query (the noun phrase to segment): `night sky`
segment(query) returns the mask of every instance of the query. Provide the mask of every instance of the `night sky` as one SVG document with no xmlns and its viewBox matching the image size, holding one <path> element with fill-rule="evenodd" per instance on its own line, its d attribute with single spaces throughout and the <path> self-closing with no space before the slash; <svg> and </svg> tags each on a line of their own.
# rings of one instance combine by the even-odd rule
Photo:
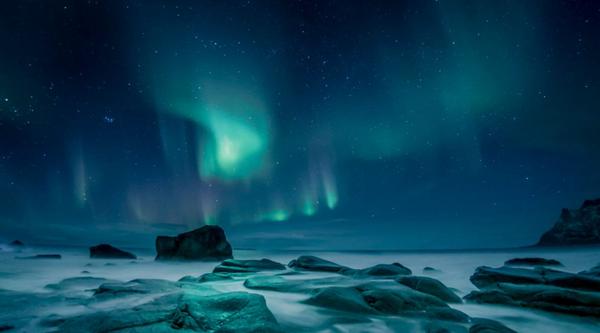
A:
<svg viewBox="0 0 600 333">
<path fill-rule="evenodd" d="M 224 227 L 234 247 L 336 249 L 422 249 L 520 246 L 533 243 L 557 220 L 561 207 L 577 207 L 585 199 L 600 196 L 600 1 L 516 1 L 2 1 L 0 5 L 0 240 L 19 238 L 31 243 L 88 245 L 102 241 L 118 245 L 151 247 L 156 234 L 174 234 L 210 223 Z"/>
</svg>

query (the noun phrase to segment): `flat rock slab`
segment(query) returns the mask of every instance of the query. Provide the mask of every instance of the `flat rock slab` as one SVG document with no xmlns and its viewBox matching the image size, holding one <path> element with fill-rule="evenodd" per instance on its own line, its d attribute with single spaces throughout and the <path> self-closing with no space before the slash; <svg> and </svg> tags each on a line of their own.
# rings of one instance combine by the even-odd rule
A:
<svg viewBox="0 0 600 333">
<path fill-rule="evenodd" d="M 549 259 L 537 257 L 526 257 L 522 258 L 515 258 L 507 260 L 504 264 L 510 266 L 534 266 L 532 267 L 541 266 L 563 266 L 561 262 L 557 260 L 553 259 Z"/>
<path fill-rule="evenodd" d="M 453 291 L 438 280 L 429 277 L 415 276 L 404 276 L 396 279 L 397 282 L 401 284 L 409 287 L 416 290 L 436 297 L 446 302 L 451 303 L 461 303 L 462 299 L 457 295 Z"/>
<path fill-rule="evenodd" d="M 349 268 L 338 264 L 318 257 L 312 256 L 301 256 L 293 260 L 288 263 L 288 267 L 298 270 L 312 271 L 317 272 L 326 272 L 337 273 L 345 269 Z"/>
<path fill-rule="evenodd" d="M 220 264 L 214 268 L 213 273 L 253 273 L 263 271 L 284 270 L 287 268 L 282 264 L 265 258 L 258 260 L 239 260 L 229 259 L 225 260 Z"/>
<path fill-rule="evenodd" d="M 112 332 L 223 332 L 258 333 L 282 332 L 281 328 L 266 305 L 264 296 L 241 292 L 234 292 L 208 296 L 202 296 L 185 293 L 164 296 L 145 304 L 131 308 L 92 313 L 64 319 L 63 321 L 55 321 L 58 325 L 57 330 L 61 332 L 87 332 L 91 333 Z"/>
</svg>

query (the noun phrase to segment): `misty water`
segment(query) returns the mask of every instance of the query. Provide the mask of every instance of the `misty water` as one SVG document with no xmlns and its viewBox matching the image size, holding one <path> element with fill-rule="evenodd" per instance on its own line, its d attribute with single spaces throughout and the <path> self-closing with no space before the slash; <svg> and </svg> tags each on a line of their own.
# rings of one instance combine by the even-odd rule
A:
<svg viewBox="0 0 600 333">
<path fill-rule="evenodd" d="M 151 278 L 175 281 L 187 275 L 197 276 L 211 271 L 219 263 L 209 262 L 156 262 L 152 251 L 134 251 L 138 256 L 139 260 L 120 260 L 90 259 L 86 248 L 28 248 L 21 250 L 4 248 L 0 255 L 0 289 L 37 294 L 42 301 L 56 293 L 45 286 L 72 277 L 90 276 L 122 281 L 127 281 L 139 278 Z M 251 259 L 268 258 L 285 264 L 302 254 L 310 254 L 351 267 L 362 268 L 376 264 L 398 262 L 410 268 L 415 275 L 425 275 L 422 268 L 429 266 L 440 270 L 427 275 L 438 279 L 455 290 L 460 297 L 476 289 L 469 281 L 469 277 L 479 265 L 498 267 L 509 258 L 538 256 L 556 259 L 564 264 L 561 270 L 577 272 L 590 268 L 600 262 L 600 251 L 596 248 L 577 248 L 573 249 L 534 249 L 487 251 L 417 252 L 365 252 L 275 251 L 237 250 L 233 254 L 236 259 Z M 389 316 L 374 316 L 366 323 L 332 317 L 332 312 L 301 303 L 306 296 L 301 294 L 248 290 L 242 285 L 244 278 L 231 281 L 210 282 L 210 287 L 218 292 L 245 291 L 264 295 L 269 308 L 283 327 L 305 328 L 307 332 L 396 332 L 400 328 L 407 332 L 420 332 L 419 325 L 414 319 Z M 600 322 L 591 318 L 578 317 L 522 308 L 472 304 L 465 303 L 451 306 L 473 317 L 495 319 L 520 332 L 569 332 L 594 333 L 600 331 Z M 29 298 L 28 302 L 16 304 L 0 297 L 0 325 L 12 324 L 5 321 L 11 316 L 21 312 L 24 331 L 45 331 L 39 324 L 41 320 L 53 315 L 68 316 L 115 307 L 125 307 L 139 304 L 149 300 L 143 297 L 120 299 L 116 302 L 81 304 L 69 300 L 74 296 L 92 296 L 94 286 L 87 286 L 77 290 L 70 290 L 53 303 L 35 303 L 38 298 Z M 14 257 L 32 255 L 41 253 L 58 253 L 63 256 L 61 260 L 45 259 L 25 260 Z M 334 276 L 326 273 L 306 273 L 301 278 Z M 290 274 L 290 279 L 299 277 Z"/>
</svg>

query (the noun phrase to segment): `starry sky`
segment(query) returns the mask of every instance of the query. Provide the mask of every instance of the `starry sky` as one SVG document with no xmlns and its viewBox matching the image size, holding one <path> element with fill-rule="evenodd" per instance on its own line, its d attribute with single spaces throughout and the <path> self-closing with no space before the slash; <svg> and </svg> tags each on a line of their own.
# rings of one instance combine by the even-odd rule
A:
<svg viewBox="0 0 600 333">
<path fill-rule="evenodd" d="M 156 234 L 173 234 L 212 223 L 224 227 L 234 247 L 276 249 L 441 249 L 521 246 L 536 242 L 542 232 L 555 222 L 562 207 L 577 207 L 586 198 L 600 197 L 600 1 L 91 1 L 3 1 L 0 10 L 0 240 L 19 238 L 32 243 L 88 245 L 100 241 L 125 246 L 152 247 Z"/>
</svg>

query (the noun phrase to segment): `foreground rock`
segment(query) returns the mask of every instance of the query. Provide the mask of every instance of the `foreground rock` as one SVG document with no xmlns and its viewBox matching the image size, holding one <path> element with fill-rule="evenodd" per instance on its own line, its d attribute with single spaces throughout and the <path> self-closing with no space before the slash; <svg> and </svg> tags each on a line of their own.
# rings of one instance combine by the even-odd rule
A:
<svg viewBox="0 0 600 333">
<path fill-rule="evenodd" d="M 288 267 L 298 270 L 312 271 L 319 272 L 325 272 L 338 273 L 343 270 L 349 267 L 342 266 L 333 262 L 313 256 L 301 256 L 296 259 L 292 260 L 288 265 Z"/>
<path fill-rule="evenodd" d="M 180 291 L 181 283 L 158 279 L 135 279 L 125 283 L 119 282 L 102 283 L 95 291 L 93 296 L 97 297 L 113 297 L 126 296 L 138 294 L 151 294 Z"/>
<path fill-rule="evenodd" d="M 15 257 L 15 259 L 60 259 L 63 257 L 59 254 L 37 254 L 37 255 L 21 257 Z"/>
<path fill-rule="evenodd" d="M 598 265 L 597 265 L 588 270 L 580 272 L 579 274 L 584 275 L 594 276 L 595 277 L 600 278 L 600 264 Z"/>
<path fill-rule="evenodd" d="M 332 277 L 309 279 L 287 279 L 280 276 L 258 276 L 245 279 L 244 286 L 249 289 L 274 291 L 281 292 L 304 293 L 309 293 L 316 289 L 325 287 L 326 286 L 354 286 L 360 284 L 360 282 L 343 276 L 337 277 Z"/>
<path fill-rule="evenodd" d="M 600 279 L 592 275 L 576 274 L 538 267 L 533 269 L 502 267 L 496 268 L 483 266 L 477 268 L 475 273 L 471 277 L 471 282 L 482 290 L 472 292 L 464 298 L 467 300 L 478 303 L 486 303 L 528 307 L 550 311 L 559 312 L 575 315 L 600 317 Z"/>
<path fill-rule="evenodd" d="M 526 258 L 515 258 L 505 261 L 504 265 L 515 266 L 531 266 L 535 267 L 536 266 L 562 266 L 562 263 L 554 259 L 548 259 L 536 257 L 528 257 Z"/>
<path fill-rule="evenodd" d="M 600 317 L 600 293 L 594 292 L 589 292 L 546 285 L 521 285 L 506 283 L 500 283 L 493 289 L 474 291 L 467 295 L 465 299 L 473 302 L 480 303 L 501 304 L 505 305 L 529 307 L 548 311 L 559 312 L 575 315 L 585 316 Z"/>
<path fill-rule="evenodd" d="M 239 260 L 229 259 L 225 260 L 220 264 L 214 268 L 213 273 L 253 273 L 262 271 L 285 270 L 286 268 L 283 264 L 264 258 L 259 260 Z"/>
<path fill-rule="evenodd" d="M 145 304 L 128 309 L 122 309 L 88 314 L 66 319 L 58 322 L 58 332 L 124 332 L 238 332 L 242 333 L 275 332 L 281 332 L 279 325 L 267 307 L 263 296 L 240 292 L 234 292 L 208 296 L 201 296 L 188 293 L 176 294 L 164 296 Z"/>
<path fill-rule="evenodd" d="M 232 247 L 228 242 L 222 228 L 218 226 L 205 226 L 198 229 L 188 232 L 180 234 L 176 237 L 162 236 L 157 237 L 156 242 L 157 260 L 166 260 L 170 259 L 181 260 L 195 260 L 218 261 L 232 258 Z"/>
<path fill-rule="evenodd" d="M 406 276 L 400 277 L 396 280 L 399 283 L 409 287 L 420 292 L 428 294 L 436 297 L 446 302 L 451 303 L 461 303 L 462 301 L 460 297 L 447 287 L 441 282 L 435 279 L 427 277 L 417 276 Z"/>
<path fill-rule="evenodd" d="M 600 292 L 600 279 L 590 275 L 580 274 L 575 274 L 561 271 L 538 267 L 534 269 L 518 268 L 507 267 L 493 268 L 485 266 L 477 267 L 475 272 L 470 278 L 471 282 L 480 289 L 493 288 L 499 283 L 526 284 L 541 284 L 574 289 Z"/>
<path fill-rule="evenodd" d="M 475 318 L 472 320 L 474 324 L 469 328 L 469 333 L 518 333 L 499 322 L 493 320 L 480 318 Z"/>
<path fill-rule="evenodd" d="M 564 208 L 561 213 L 559 220 L 551 229 L 544 233 L 537 244 L 539 246 L 552 246 L 579 245 L 600 244 L 600 198 L 593 200 L 585 200 L 580 209 L 568 209 Z"/>
<path fill-rule="evenodd" d="M 102 283 L 119 283 L 119 281 L 96 277 L 75 277 L 71 278 L 67 278 L 60 281 L 61 282 L 46 285 L 45 288 L 53 290 L 58 290 L 62 291 L 72 289 L 90 289 L 99 287 Z"/>
<path fill-rule="evenodd" d="M 469 321 L 469 317 L 463 313 L 450 307 L 438 298 L 398 284 L 393 288 L 381 288 L 381 285 L 371 283 L 352 287 L 328 287 L 316 290 L 306 303 L 336 310 L 364 314 L 396 315 L 466 323 Z"/>
<path fill-rule="evenodd" d="M 90 258 L 103 259 L 138 259 L 135 255 L 129 252 L 124 251 L 108 244 L 98 244 L 100 245 L 93 246 L 89 248 Z"/>
<path fill-rule="evenodd" d="M 228 280 L 233 280 L 233 277 L 228 274 L 218 273 L 206 273 L 198 277 L 190 276 L 184 276 L 183 278 L 179 279 L 179 282 L 198 283 L 210 282 Z"/>
</svg>

